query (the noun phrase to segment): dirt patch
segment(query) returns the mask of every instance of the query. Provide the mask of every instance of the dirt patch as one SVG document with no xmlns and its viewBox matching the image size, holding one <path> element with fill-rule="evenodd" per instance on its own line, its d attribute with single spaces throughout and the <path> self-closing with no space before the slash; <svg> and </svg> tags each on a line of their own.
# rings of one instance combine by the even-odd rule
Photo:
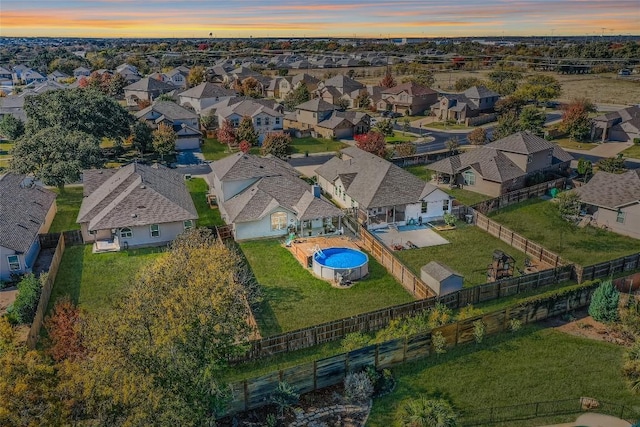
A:
<svg viewBox="0 0 640 427">
<path fill-rule="evenodd" d="M 0 315 L 5 314 L 7 307 L 11 305 L 15 301 L 18 291 L 14 288 L 0 291 Z"/>
<path fill-rule="evenodd" d="M 614 343 L 620 345 L 624 345 L 628 344 L 628 340 L 618 331 L 615 328 L 594 320 L 588 313 L 586 309 L 577 311 L 570 315 L 559 316 L 547 319 L 541 323 L 543 326 L 550 327 L 570 335 L 601 341 Z"/>
</svg>

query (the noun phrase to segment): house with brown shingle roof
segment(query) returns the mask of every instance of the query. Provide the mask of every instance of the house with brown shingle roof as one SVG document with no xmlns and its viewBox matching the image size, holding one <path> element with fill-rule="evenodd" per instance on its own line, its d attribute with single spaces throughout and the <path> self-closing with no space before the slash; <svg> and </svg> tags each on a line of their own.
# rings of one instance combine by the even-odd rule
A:
<svg viewBox="0 0 640 427">
<path fill-rule="evenodd" d="M 611 141 L 631 142 L 640 137 L 640 106 L 632 106 L 616 111 L 607 113 L 592 119 L 591 139 L 600 138 L 602 142 Z"/>
<path fill-rule="evenodd" d="M 341 99 L 349 101 L 349 108 L 354 108 L 356 98 L 361 95 L 367 93 L 367 89 L 366 86 L 359 82 L 344 75 L 337 75 L 318 84 L 317 93 L 319 97 L 332 104 L 337 104 Z"/>
<path fill-rule="evenodd" d="M 561 172 L 568 169 L 572 156 L 557 145 L 535 135 L 525 132 L 519 132 L 483 146 L 472 149 L 458 155 L 452 156 L 428 165 L 427 168 L 435 172 L 433 176 L 436 182 L 462 187 L 472 191 L 496 197 L 507 192 L 516 190 L 526 186 L 527 178 L 535 174 L 551 172 Z"/>
<path fill-rule="evenodd" d="M 318 136 L 329 139 L 352 138 L 355 134 L 366 133 L 370 127 L 370 116 L 366 113 L 351 111 L 339 111 L 336 106 L 320 98 L 316 98 L 295 106 L 295 112 L 284 115 L 284 129 L 294 129 L 299 136 L 303 136 L 309 134 L 314 137 Z"/>
<path fill-rule="evenodd" d="M 595 174 L 588 183 L 574 190 L 580 197 L 580 201 L 585 204 L 587 213 L 591 214 L 593 219 L 592 225 L 600 226 L 617 233 L 640 239 L 640 170 L 631 170 L 621 174 L 617 174 L 600 171 Z"/>
<path fill-rule="evenodd" d="M 157 164 L 152 166 L 133 163 L 118 169 L 95 169 L 83 171 L 83 199 L 76 223 L 80 224 L 82 236 L 85 243 L 93 243 L 95 252 L 117 251 L 128 248 L 166 245 L 187 229 L 194 227 L 198 216 L 196 209 L 182 175 L 168 168 Z"/>
<path fill-rule="evenodd" d="M 325 192 L 332 195 L 333 201 L 342 207 L 353 209 L 358 216 L 360 222 L 370 229 L 385 227 L 389 224 L 404 225 L 408 223 L 419 223 L 442 219 L 445 213 L 451 212 L 451 196 L 431 183 L 427 183 L 410 173 L 386 160 L 355 147 L 347 147 L 341 151 L 341 157 L 334 157 L 316 169 L 317 182 Z"/>
<path fill-rule="evenodd" d="M 381 98 L 376 104 L 377 110 L 390 111 L 396 112 L 405 115 L 417 115 L 422 114 L 432 105 L 437 102 L 438 98 L 437 92 L 426 86 L 420 85 L 414 82 L 409 82 L 385 89 L 381 92 Z"/>
<path fill-rule="evenodd" d="M 175 89 L 173 85 L 156 79 L 147 77 L 139 80 L 129 85 L 124 88 L 124 95 L 128 106 L 137 106 L 139 101 L 144 100 L 151 102 L 161 95 L 169 92 Z"/>
<path fill-rule="evenodd" d="M 249 154 L 237 153 L 211 164 L 212 172 L 208 177 L 211 193 L 215 196 L 223 221 L 233 226 L 234 239 L 239 240 L 283 236 L 293 232 L 302 235 L 316 235 L 340 232 L 342 211 L 321 196 L 319 187 L 314 187 L 299 178 L 299 174 L 287 163 L 274 157 L 261 157 Z"/>
<path fill-rule="evenodd" d="M 438 102 L 431 106 L 432 113 L 440 120 L 452 120 L 460 123 L 464 123 L 466 119 L 476 117 L 484 113 L 493 113 L 496 102 L 499 100 L 499 94 L 483 86 L 473 86 L 462 93 L 448 94 L 442 94 Z"/>
</svg>

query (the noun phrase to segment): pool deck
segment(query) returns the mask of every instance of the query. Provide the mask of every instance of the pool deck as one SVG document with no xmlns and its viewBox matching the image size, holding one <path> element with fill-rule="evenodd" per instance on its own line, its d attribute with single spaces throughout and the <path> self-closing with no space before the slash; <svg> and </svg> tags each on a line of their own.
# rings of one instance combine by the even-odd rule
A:
<svg viewBox="0 0 640 427">
<path fill-rule="evenodd" d="M 354 249 L 361 250 L 357 239 L 346 236 L 333 236 L 329 237 L 312 237 L 295 239 L 287 249 L 291 252 L 304 268 L 310 268 L 311 258 L 318 247 L 322 249 L 334 247 L 346 247 Z"/>
</svg>

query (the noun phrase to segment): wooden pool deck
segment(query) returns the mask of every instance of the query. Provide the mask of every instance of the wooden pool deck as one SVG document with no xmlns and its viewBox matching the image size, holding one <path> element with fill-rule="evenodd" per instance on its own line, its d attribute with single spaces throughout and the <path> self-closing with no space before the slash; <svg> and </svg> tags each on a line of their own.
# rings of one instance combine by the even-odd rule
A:
<svg viewBox="0 0 640 427">
<path fill-rule="evenodd" d="M 312 257 L 317 248 L 324 249 L 334 247 L 346 247 L 354 249 L 361 250 L 361 247 L 358 245 L 359 241 L 353 237 L 343 236 L 332 236 L 328 237 L 317 237 L 301 238 L 295 239 L 287 249 L 291 252 L 304 268 L 311 268 Z"/>
</svg>

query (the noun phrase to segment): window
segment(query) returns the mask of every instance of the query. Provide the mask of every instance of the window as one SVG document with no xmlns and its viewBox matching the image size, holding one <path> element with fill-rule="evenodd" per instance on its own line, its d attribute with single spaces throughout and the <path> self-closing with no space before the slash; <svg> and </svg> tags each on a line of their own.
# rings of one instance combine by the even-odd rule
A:
<svg viewBox="0 0 640 427">
<path fill-rule="evenodd" d="M 129 228 L 124 227 L 126 228 L 120 228 L 120 236 L 123 238 L 132 238 L 133 236 L 132 230 Z"/>
<path fill-rule="evenodd" d="M 158 237 L 160 236 L 160 232 L 159 225 L 157 224 L 153 224 L 151 225 L 150 226 L 150 231 L 151 237 Z"/>
<path fill-rule="evenodd" d="M 184 230 L 188 230 L 192 228 L 193 228 L 193 220 L 187 220 L 183 222 L 183 224 Z"/>
<path fill-rule="evenodd" d="M 625 219 L 625 212 L 621 211 L 618 211 L 617 214 L 616 222 L 619 223 L 624 223 Z"/>
<path fill-rule="evenodd" d="M 427 214 L 428 206 L 428 202 L 426 201 L 422 201 L 421 208 L 421 213 L 425 214 L 426 212 Z"/>
<path fill-rule="evenodd" d="M 239 119 L 236 118 L 231 120 L 231 123 L 234 128 L 237 128 L 239 125 Z"/>
<path fill-rule="evenodd" d="M 282 230 L 286 229 L 287 225 L 287 214 L 284 212 L 276 212 L 271 215 L 271 228 L 273 231 L 278 230 Z"/>
<path fill-rule="evenodd" d="M 15 271 L 20 270 L 20 266 L 19 257 L 16 255 L 11 255 L 7 257 L 8 261 L 9 269 L 11 271 Z"/>
<path fill-rule="evenodd" d="M 447 212 L 449 209 L 449 200 L 443 200 L 442 208 L 444 212 Z"/>
<path fill-rule="evenodd" d="M 256 117 L 256 124 L 257 126 L 261 126 L 262 124 L 262 120 L 259 116 L 257 119 Z"/>
<path fill-rule="evenodd" d="M 269 117 L 265 117 L 264 124 L 265 122 L 265 126 L 269 126 L 270 125 L 270 121 Z"/>
<path fill-rule="evenodd" d="M 472 171 L 468 170 L 463 173 L 464 185 L 472 186 L 475 185 L 475 181 L 476 181 L 475 177 L 475 173 Z"/>
<path fill-rule="evenodd" d="M 278 125 L 280 124 L 280 119 L 281 118 L 277 117 L 275 119 L 275 124 Z"/>
</svg>

